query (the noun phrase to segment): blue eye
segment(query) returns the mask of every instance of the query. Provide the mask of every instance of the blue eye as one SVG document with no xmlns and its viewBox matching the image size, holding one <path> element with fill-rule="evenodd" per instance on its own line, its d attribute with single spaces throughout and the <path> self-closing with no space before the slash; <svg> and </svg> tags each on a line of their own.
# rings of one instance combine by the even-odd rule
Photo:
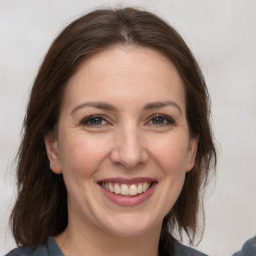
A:
<svg viewBox="0 0 256 256">
<path fill-rule="evenodd" d="M 175 123 L 175 122 L 171 117 L 164 115 L 159 115 L 161 114 L 157 115 L 150 119 L 151 120 L 147 123 L 151 125 L 163 126 L 174 125 Z"/>
<path fill-rule="evenodd" d="M 81 125 L 90 126 L 102 126 L 107 124 L 107 122 L 102 116 L 98 115 L 95 115 L 87 117 L 80 122 Z"/>
</svg>

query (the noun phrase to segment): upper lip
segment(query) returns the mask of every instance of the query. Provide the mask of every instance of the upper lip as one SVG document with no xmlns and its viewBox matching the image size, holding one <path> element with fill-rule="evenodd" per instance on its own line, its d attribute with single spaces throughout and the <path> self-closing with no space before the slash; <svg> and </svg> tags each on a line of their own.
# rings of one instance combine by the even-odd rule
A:
<svg viewBox="0 0 256 256">
<path fill-rule="evenodd" d="M 112 178 L 108 178 L 100 180 L 96 183 L 105 183 L 109 182 L 114 183 L 125 184 L 130 185 L 128 184 L 133 184 L 146 182 L 150 183 L 155 182 L 157 182 L 157 180 L 152 178 L 147 177 L 143 177 L 129 178 L 130 179 L 126 178 L 118 177 L 114 177 Z"/>
</svg>

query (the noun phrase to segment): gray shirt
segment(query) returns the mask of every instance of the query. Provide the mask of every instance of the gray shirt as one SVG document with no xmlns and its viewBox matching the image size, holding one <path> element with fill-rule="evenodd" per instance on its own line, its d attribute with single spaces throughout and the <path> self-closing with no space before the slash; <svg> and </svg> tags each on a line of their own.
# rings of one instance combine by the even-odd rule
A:
<svg viewBox="0 0 256 256">
<path fill-rule="evenodd" d="M 13 250 L 6 255 L 7 256 L 64 256 L 64 255 L 53 238 L 49 237 L 46 243 L 39 247 L 34 250 L 29 249 L 24 247 L 20 247 Z M 176 241 L 175 242 L 175 249 L 176 253 L 175 256 L 207 256 L 207 255 L 189 247 L 183 245 Z M 166 256 L 168 255 L 164 255 L 162 256 Z"/>
<path fill-rule="evenodd" d="M 256 256 L 256 236 L 246 241 L 243 246 L 242 249 L 234 254 L 232 255 L 235 256 Z"/>
</svg>

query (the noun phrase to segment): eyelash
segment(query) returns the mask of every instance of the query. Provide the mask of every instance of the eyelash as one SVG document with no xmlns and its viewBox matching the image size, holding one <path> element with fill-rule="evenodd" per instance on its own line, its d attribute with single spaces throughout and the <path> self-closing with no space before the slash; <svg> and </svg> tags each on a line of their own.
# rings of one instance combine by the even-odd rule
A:
<svg viewBox="0 0 256 256">
<path fill-rule="evenodd" d="M 176 124 L 175 120 L 169 116 L 161 114 L 156 114 L 152 116 L 151 115 L 149 122 L 148 120 L 147 125 L 156 125 L 161 127 L 165 126 L 174 125 Z M 164 122 L 166 123 L 160 124 L 150 124 L 150 121 L 151 123 L 154 119 L 158 119 L 157 118 L 163 121 Z"/>
<path fill-rule="evenodd" d="M 175 125 L 176 123 L 174 119 L 166 115 L 160 114 L 155 114 L 151 116 L 150 115 L 149 121 L 147 121 L 146 125 L 163 127 L 164 126 Z M 98 114 L 96 115 L 92 115 L 85 118 L 81 120 L 80 125 L 92 127 L 101 127 L 110 123 L 103 117 L 103 115 Z M 156 124 L 158 123 L 150 123 L 154 121 L 155 120 L 156 122 L 158 118 L 159 119 L 163 121 L 165 123 Z M 100 122 L 100 124 L 95 123 L 91 123 L 96 121 L 97 122 Z M 102 124 L 102 122 L 106 122 L 106 124 Z"/>
<path fill-rule="evenodd" d="M 105 121 L 107 124 L 108 122 L 102 115 L 98 114 L 96 115 L 89 116 L 81 120 L 80 125 L 95 127 L 99 127 L 104 125 L 100 124 L 93 124 L 89 122 L 92 122 L 98 119 L 98 121 L 101 121 L 99 122 Z"/>
</svg>

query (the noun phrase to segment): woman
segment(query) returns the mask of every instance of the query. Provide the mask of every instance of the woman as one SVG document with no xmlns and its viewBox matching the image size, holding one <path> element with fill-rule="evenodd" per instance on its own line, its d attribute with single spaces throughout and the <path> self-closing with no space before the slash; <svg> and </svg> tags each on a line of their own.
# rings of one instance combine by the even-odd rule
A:
<svg viewBox="0 0 256 256">
<path fill-rule="evenodd" d="M 195 250 L 184 246 L 174 239 L 175 233 L 185 232 L 192 243 L 200 229 L 198 218 L 202 205 L 201 190 L 207 183 L 210 167 L 215 164 L 216 155 L 209 122 L 209 110 L 207 89 L 203 77 L 197 64 L 186 44 L 175 30 L 153 14 L 129 8 L 113 10 L 96 10 L 73 22 L 56 38 L 48 52 L 39 71 L 32 90 L 24 124 L 24 137 L 19 151 L 18 172 L 18 197 L 11 217 L 13 233 L 17 244 L 24 247 L 13 250 L 9 255 L 163 255 L 205 255 Z"/>
</svg>

